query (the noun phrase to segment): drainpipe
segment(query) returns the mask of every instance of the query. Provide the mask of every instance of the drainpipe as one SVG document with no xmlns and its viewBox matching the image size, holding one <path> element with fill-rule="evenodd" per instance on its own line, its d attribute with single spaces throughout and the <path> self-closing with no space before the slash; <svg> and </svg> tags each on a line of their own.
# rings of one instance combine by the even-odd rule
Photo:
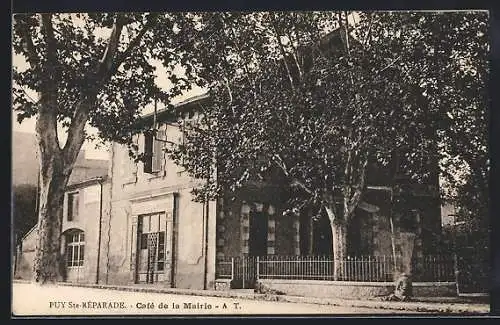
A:
<svg viewBox="0 0 500 325">
<path fill-rule="evenodd" d="M 110 238 L 111 220 L 113 212 L 113 205 L 112 207 L 113 199 L 113 192 L 114 170 L 114 159 L 115 157 L 114 142 L 111 146 L 111 157 L 110 168 L 108 172 L 108 176 L 110 181 L 109 198 L 110 206 L 109 204 L 108 219 L 107 237 L 106 258 L 106 267 L 105 284 L 108 284 L 109 276 L 109 264 L 110 260 L 109 258 L 110 242 Z"/>
<path fill-rule="evenodd" d="M 204 265 L 204 290 L 208 290 L 208 258 L 209 232 L 208 234 L 209 226 L 209 205 L 208 194 L 207 196 L 205 212 L 205 249 L 204 256 L 205 254 Z"/>
<path fill-rule="evenodd" d="M 96 277 L 95 284 L 99 284 L 100 261 L 101 245 L 102 220 L 103 214 L 102 210 L 103 208 L 103 181 L 101 177 L 98 181 L 100 186 L 100 196 L 99 211 L 99 215 L 98 236 L 98 243 L 97 258 Z"/>
<path fill-rule="evenodd" d="M 176 287 L 176 282 L 175 284 L 176 278 L 177 270 L 177 260 L 178 256 L 177 252 L 178 228 L 178 209 L 179 193 L 173 193 L 173 213 L 172 217 L 173 219 L 172 224 L 173 222 L 172 254 L 171 263 L 172 267 L 171 276 L 171 287 L 174 288 Z"/>
<path fill-rule="evenodd" d="M 14 251 L 14 259 L 13 274 L 14 279 L 15 277 L 17 268 L 18 252 L 18 246 L 17 241 L 18 241 L 16 232 L 14 232 L 13 237 L 14 237 L 13 241 Z"/>
</svg>

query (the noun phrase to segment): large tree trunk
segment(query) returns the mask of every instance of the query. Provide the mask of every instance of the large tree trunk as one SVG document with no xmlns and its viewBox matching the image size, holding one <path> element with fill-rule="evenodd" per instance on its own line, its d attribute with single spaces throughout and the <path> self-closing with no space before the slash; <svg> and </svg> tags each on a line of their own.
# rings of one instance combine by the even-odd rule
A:
<svg viewBox="0 0 500 325">
<path fill-rule="evenodd" d="M 326 209 L 330 222 L 331 231 L 332 235 L 332 247 L 334 263 L 333 264 L 333 276 L 334 280 L 338 280 L 342 275 L 342 265 L 345 258 L 347 254 L 347 227 L 346 223 L 337 216 L 334 211 L 334 207 L 327 207 Z"/>
<path fill-rule="evenodd" d="M 334 259 L 333 274 L 334 280 L 339 280 L 343 274 L 343 270 L 342 266 L 345 259 L 347 255 L 347 238 L 346 234 L 347 230 L 345 223 L 341 222 L 334 222 L 330 221 L 330 223 L 332 234 L 332 244 Z"/>
<path fill-rule="evenodd" d="M 83 128 L 86 120 L 78 117 L 77 123 L 72 124 L 73 129 L 70 128 L 69 136 L 64 149 L 60 148 L 57 133 L 54 92 L 42 94 L 42 105 L 39 112 L 36 125 L 36 132 L 38 144 L 38 154 L 40 169 L 39 179 L 40 183 L 38 222 L 38 232 L 33 271 L 34 281 L 39 284 L 53 283 L 59 280 L 61 262 L 60 255 L 62 213 L 65 189 L 72 171 L 73 166 L 84 140 Z"/>
<path fill-rule="evenodd" d="M 63 204 L 65 188 L 69 178 L 69 173 L 65 172 L 61 157 L 56 156 L 46 161 L 41 158 L 40 187 L 40 205 L 38 219 L 38 235 L 34 265 L 34 281 L 41 284 L 48 283 L 53 283 L 60 280 L 60 269 L 62 261 L 60 251 Z"/>
<path fill-rule="evenodd" d="M 34 265 L 34 281 L 40 284 L 57 281 L 59 276 L 61 263 L 60 257 L 61 229 L 64 195 L 65 189 L 80 150 L 85 140 L 85 126 L 100 87 L 105 83 L 118 68 L 134 47 L 138 46 L 142 37 L 154 22 L 155 15 L 150 15 L 147 23 L 139 33 L 130 43 L 127 49 L 116 59 L 121 32 L 126 23 L 123 15 L 117 14 L 108 43 L 98 67 L 87 90 L 82 92 L 67 131 L 67 138 L 64 148 L 60 148 L 57 129 L 58 105 L 58 81 L 55 77 L 56 68 L 59 64 L 57 54 L 57 43 L 52 24 L 52 13 L 41 14 L 42 26 L 45 35 L 46 47 L 45 51 L 46 59 L 41 65 L 42 69 L 39 106 L 36 125 L 36 133 L 38 142 L 40 170 L 40 194 L 38 222 L 38 237 Z M 33 60 L 32 64 L 38 64 L 37 60 Z M 37 53 L 31 52 L 34 58 Z"/>
<path fill-rule="evenodd" d="M 401 258 L 395 262 L 395 273 L 394 271 L 395 289 L 393 295 L 397 300 L 405 301 L 411 299 L 413 294 L 412 285 L 412 260 L 414 249 L 415 233 L 409 232 L 400 232 L 396 238 L 396 240 L 399 244 L 400 250 L 398 256 Z"/>
</svg>

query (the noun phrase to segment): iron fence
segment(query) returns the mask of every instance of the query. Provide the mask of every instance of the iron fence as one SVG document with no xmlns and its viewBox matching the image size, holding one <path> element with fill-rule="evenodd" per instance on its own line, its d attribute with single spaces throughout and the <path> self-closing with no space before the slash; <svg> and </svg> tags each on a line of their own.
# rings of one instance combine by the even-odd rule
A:
<svg viewBox="0 0 500 325">
<path fill-rule="evenodd" d="M 217 259 L 216 272 L 217 278 L 241 281 L 259 279 L 317 280 L 335 280 L 333 275 L 334 261 L 332 257 L 320 256 L 280 256 L 275 255 L 259 257 L 226 257 Z M 395 266 L 401 264 L 401 257 L 396 257 L 396 261 L 392 256 L 361 256 L 357 257 L 348 257 L 341 261 L 339 274 L 337 280 L 342 281 L 383 282 L 390 282 L 394 280 L 394 274 Z M 455 272 L 456 264 L 452 256 L 425 256 L 412 259 L 412 281 L 417 282 L 455 282 Z"/>
</svg>

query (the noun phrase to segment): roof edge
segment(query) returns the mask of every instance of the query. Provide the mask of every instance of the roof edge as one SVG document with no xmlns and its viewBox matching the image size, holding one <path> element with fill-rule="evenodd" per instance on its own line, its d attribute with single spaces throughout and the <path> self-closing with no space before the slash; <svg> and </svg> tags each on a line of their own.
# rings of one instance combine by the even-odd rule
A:
<svg viewBox="0 0 500 325">
<path fill-rule="evenodd" d="M 173 115 L 172 117 L 173 117 L 177 116 L 183 112 L 183 108 L 184 108 L 191 104 L 208 99 L 210 96 L 209 92 L 205 92 L 205 93 L 198 95 L 190 97 L 184 100 L 173 105 L 174 110 L 170 111 L 167 106 L 164 107 L 158 110 L 157 110 L 156 114 L 158 115 L 162 115 L 167 114 L 169 113 Z M 141 119 L 149 119 L 154 117 L 154 113 L 149 113 L 142 116 Z M 167 119 L 169 118 L 165 119 L 163 120 L 169 120 Z"/>
<path fill-rule="evenodd" d="M 107 181 L 108 181 L 109 178 L 108 175 L 105 175 L 101 176 L 95 177 L 81 181 L 74 183 L 71 184 L 66 187 L 65 191 L 80 187 L 84 187 L 85 186 L 94 184 L 99 183 L 103 183 Z"/>
</svg>

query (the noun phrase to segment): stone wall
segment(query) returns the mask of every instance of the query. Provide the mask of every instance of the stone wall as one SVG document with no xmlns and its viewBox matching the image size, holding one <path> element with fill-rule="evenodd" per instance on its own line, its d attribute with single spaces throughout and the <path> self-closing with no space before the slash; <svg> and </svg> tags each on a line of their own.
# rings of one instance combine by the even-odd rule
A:
<svg viewBox="0 0 500 325">
<path fill-rule="evenodd" d="M 264 285 L 272 290 L 281 291 L 288 295 L 316 297 L 352 299 L 365 299 L 386 296 L 394 292 L 394 284 L 391 282 L 373 282 L 321 281 L 295 280 L 260 280 Z M 413 293 L 415 297 L 436 296 L 444 297 L 445 296 L 456 296 L 456 287 L 455 283 L 449 282 L 444 283 L 413 283 Z"/>
<path fill-rule="evenodd" d="M 30 280 L 32 278 L 35 253 L 37 230 L 35 226 L 26 234 L 22 241 L 22 246 L 17 246 L 16 267 L 16 271 L 14 275 L 15 278 L 20 279 Z"/>
</svg>

